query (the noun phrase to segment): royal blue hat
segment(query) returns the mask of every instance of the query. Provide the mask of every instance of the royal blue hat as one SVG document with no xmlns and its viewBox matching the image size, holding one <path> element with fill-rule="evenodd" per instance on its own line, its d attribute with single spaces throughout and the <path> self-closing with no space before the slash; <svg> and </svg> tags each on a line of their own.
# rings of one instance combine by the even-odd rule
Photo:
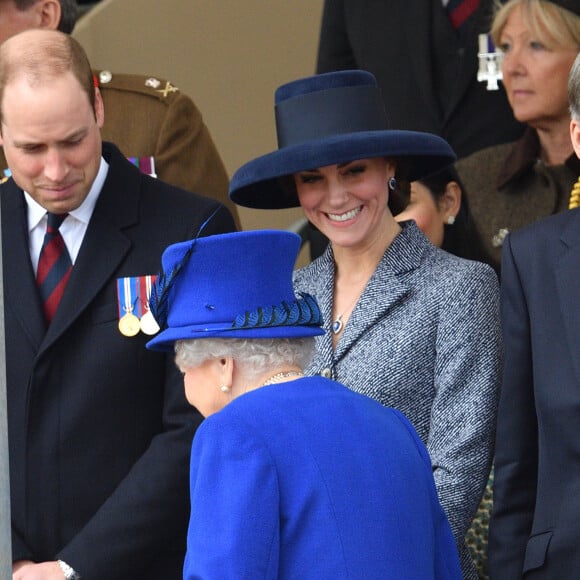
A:
<svg viewBox="0 0 580 580">
<path fill-rule="evenodd" d="M 286 338 L 314 336 L 323 334 L 320 311 L 314 298 L 306 293 L 296 299 L 292 283 L 292 273 L 300 246 L 300 237 L 293 233 L 280 230 L 260 230 L 208 236 L 169 246 L 162 255 L 162 272 L 158 277 L 152 290 L 150 304 L 151 310 L 162 331 L 146 344 L 150 350 L 172 351 L 175 340 L 217 337 L 228 338 Z"/>
<path fill-rule="evenodd" d="M 354 70 L 325 73 L 297 80 L 279 87 L 275 94 L 275 112 L 278 141 L 278 150 L 248 162 L 236 171 L 230 183 L 229 196 L 237 204 L 251 208 L 274 209 L 300 206 L 295 189 L 286 185 L 280 178 L 297 172 L 360 159 L 379 157 L 391 157 L 401 160 L 407 168 L 404 177 L 412 181 L 434 172 L 455 161 L 455 154 L 447 142 L 436 135 L 412 131 L 390 130 L 382 97 L 374 76 L 367 71 Z"/>
</svg>

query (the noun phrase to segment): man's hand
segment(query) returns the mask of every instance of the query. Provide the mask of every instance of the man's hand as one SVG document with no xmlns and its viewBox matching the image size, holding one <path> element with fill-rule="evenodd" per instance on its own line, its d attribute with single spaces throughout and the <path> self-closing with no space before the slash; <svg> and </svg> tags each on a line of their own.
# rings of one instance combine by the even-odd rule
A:
<svg viewBox="0 0 580 580">
<path fill-rule="evenodd" d="M 64 575 L 57 561 L 38 563 L 30 561 L 21 560 L 13 563 L 12 573 L 13 572 L 12 580 L 63 580 Z"/>
</svg>

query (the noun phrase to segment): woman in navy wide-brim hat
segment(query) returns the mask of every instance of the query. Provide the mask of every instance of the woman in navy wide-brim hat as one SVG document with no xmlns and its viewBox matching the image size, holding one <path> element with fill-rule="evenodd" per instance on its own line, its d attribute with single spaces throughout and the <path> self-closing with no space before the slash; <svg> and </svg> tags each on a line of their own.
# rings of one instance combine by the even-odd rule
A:
<svg viewBox="0 0 580 580">
<path fill-rule="evenodd" d="M 451 256 L 432 245 L 412 221 L 398 224 L 392 215 L 401 209 L 399 183 L 420 178 L 449 164 L 455 158 L 448 144 L 437 136 L 416 132 L 390 130 L 375 78 L 365 71 L 343 71 L 308 77 L 284 85 L 275 92 L 278 150 L 248 162 L 233 175 L 229 195 L 238 204 L 254 208 L 281 208 L 301 205 L 306 217 L 331 241 L 324 255 L 295 274 L 295 291 L 312 293 L 320 304 L 326 333 L 316 339 L 317 352 L 306 372 L 335 378 L 350 388 L 402 411 L 411 420 L 429 450 L 438 492 L 459 547 L 464 578 L 478 577 L 463 539 L 482 496 L 491 465 L 502 356 L 501 351 L 497 279 L 490 267 Z"/>
<path fill-rule="evenodd" d="M 416 580 L 461 580 L 461 573 L 454 538 L 438 499 L 427 450 L 405 416 L 324 377 L 303 377 L 303 369 L 314 351 L 314 337 L 322 334 L 320 312 L 315 300 L 308 295 L 294 296 L 291 273 L 301 244 L 298 235 L 282 231 L 255 231 L 211 236 L 170 246 L 163 255 L 163 271 L 152 290 L 151 309 L 162 331 L 148 343 L 148 348 L 176 352 L 176 362 L 183 373 L 187 399 L 207 418 L 197 430 L 191 452 L 191 512 L 183 579 L 253 580 L 316 579 L 382 580 L 388 578 Z"/>
</svg>

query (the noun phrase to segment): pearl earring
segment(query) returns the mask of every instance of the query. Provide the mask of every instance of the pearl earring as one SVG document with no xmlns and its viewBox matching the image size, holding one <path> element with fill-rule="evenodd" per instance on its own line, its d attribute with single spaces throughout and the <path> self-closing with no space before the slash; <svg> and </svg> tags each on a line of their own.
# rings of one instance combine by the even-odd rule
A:
<svg viewBox="0 0 580 580">
<path fill-rule="evenodd" d="M 451 215 L 449 215 L 447 219 L 447 224 L 449 225 L 453 225 L 455 222 L 455 216 Z"/>
<path fill-rule="evenodd" d="M 397 185 L 397 182 L 395 177 L 391 177 L 388 181 L 388 187 L 390 191 L 394 191 Z"/>
<path fill-rule="evenodd" d="M 220 390 L 224 393 L 226 393 L 230 390 L 228 386 L 224 384 L 220 386 Z"/>
</svg>

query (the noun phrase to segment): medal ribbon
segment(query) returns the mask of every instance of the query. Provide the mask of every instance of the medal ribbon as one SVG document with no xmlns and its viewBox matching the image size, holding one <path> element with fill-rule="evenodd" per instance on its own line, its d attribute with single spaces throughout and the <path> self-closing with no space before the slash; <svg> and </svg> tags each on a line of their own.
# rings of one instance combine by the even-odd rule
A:
<svg viewBox="0 0 580 580">
<path fill-rule="evenodd" d="M 141 315 L 139 306 L 139 285 L 138 287 L 139 277 L 125 277 L 117 279 L 117 291 L 119 315 L 119 321 L 125 314 L 134 314 L 139 317 Z M 136 305 L 139 309 L 135 312 Z"/>
<path fill-rule="evenodd" d="M 141 276 L 139 279 L 139 300 L 142 306 L 142 313 L 143 315 L 150 310 L 149 303 L 150 298 L 152 289 L 152 285 L 155 281 L 157 277 L 156 275 L 148 275 L 146 276 Z"/>
</svg>

